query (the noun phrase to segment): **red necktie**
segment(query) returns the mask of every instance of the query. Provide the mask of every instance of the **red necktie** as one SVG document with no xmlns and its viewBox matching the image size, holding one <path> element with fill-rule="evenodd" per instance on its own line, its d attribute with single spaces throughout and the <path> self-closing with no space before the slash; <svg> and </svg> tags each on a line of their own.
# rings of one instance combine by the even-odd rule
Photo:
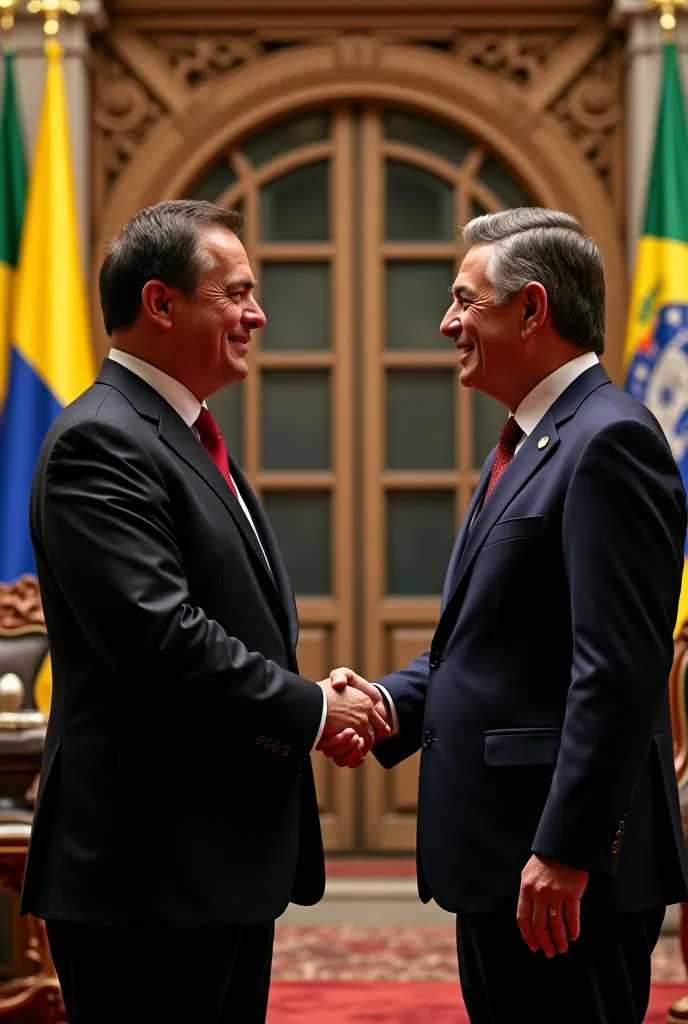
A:
<svg viewBox="0 0 688 1024">
<path fill-rule="evenodd" d="M 486 503 L 498 479 L 507 468 L 514 456 L 516 447 L 524 433 L 513 416 L 510 416 L 502 430 L 498 443 L 489 483 L 484 499 Z"/>
<path fill-rule="evenodd" d="M 201 444 L 208 453 L 226 481 L 236 497 L 238 497 L 236 488 L 231 477 L 227 450 L 220 430 L 211 413 L 206 407 L 202 406 L 198 417 L 194 424 L 199 436 Z"/>
</svg>

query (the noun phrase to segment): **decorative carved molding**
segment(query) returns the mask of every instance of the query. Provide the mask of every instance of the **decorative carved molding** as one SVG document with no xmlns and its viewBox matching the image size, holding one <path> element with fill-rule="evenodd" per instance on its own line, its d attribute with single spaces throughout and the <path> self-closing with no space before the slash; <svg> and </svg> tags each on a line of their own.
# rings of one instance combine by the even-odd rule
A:
<svg viewBox="0 0 688 1024">
<path fill-rule="evenodd" d="M 31 575 L 25 575 L 10 583 L 0 583 L 0 632 L 9 632 L 34 627 L 40 627 L 45 628 L 45 622 L 37 579 Z"/>
<path fill-rule="evenodd" d="M 572 82 L 566 93 L 552 106 L 551 111 L 573 138 L 582 154 L 594 167 L 610 195 L 617 194 L 617 180 L 621 174 L 621 161 L 616 157 L 622 121 L 620 51 L 613 43 L 609 43 L 584 72 Z"/>
<path fill-rule="evenodd" d="M 452 48 L 459 61 L 471 63 L 518 86 L 527 87 L 539 79 L 550 62 L 554 53 L 567 36 L 565 32 L 503 32 L 485 33 L 461 34 L 455 41 Z"/>
<path fill-rule="evenodd" d="M 100 177 L 98 193 L 105 196 L 151 130 L 164 114 L 165 110 L 144 85 L 123 63 L 107 45 L 102 45 L 96 52 L 95 100 L 94 113 L 95 130 L 98 136 L 100 159 L 93 172 Z"/>
<path fill-rule="evenodd" d="M 232 34 L 223 32 L 212 33 L 196 32 L 159 32 L 147 36 L 151 43 L 162 52 L 175 78 L 183 85 L 194 88 L 229 72 L 237 66 L 257 61 L 263 51 L 263 43 L 255 33 Z"/>
</svg>

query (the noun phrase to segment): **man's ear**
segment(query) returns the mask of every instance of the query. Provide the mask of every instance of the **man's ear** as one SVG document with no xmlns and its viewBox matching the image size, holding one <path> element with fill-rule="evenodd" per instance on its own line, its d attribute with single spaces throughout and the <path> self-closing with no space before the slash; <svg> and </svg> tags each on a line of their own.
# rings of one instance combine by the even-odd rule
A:
<svg viewBox="0 0 688 1024">
<path fill-rule="evenodd" d="M 162 330 L 169 330 L 172 325 L 173 299 L 173 293 L 169 286 L 158 280 L 150 280 L 144 285 L 141 295 L 143 315 Z"/>
<path fill-rule="evenodd" d="M 546 291 L 543 285 L 538 282 L 529 282 L 522 291 L 522 302 L 523 332 L 524 336 L 531 336 L 541 328 L 546 318 L 548 307 L 548 300 Z"/>
</svg>

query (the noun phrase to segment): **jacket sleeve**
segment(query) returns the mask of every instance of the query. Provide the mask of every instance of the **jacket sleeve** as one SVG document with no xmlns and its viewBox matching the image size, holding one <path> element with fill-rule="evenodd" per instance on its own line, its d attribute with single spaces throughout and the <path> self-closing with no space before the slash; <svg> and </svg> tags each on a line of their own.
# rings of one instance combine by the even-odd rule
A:
<svg viewBox="0 0 688 1024">
<path fill-rule="evenodd" d="M 131 689 L 133 698 L 139 688 L 157 689 L 161 708 L 185 721 L 197 710 L 208 727 L 208 709 L 213 709 L 213 729 L 220 729 L 229 739 L 256 746 L 257 736 L 278 736 L 295 756 L 275 759 L 275 764 L 303 760 L 310 752 L 321 722 L 324 694 L 315 683 L 290 672 L 246 647 L 191 603 L 181 553 L 177 544 L 169 497 L 162 475 L 148 451 L 128 432 L 103 419 L 95 418 L 72 423 L 57 439 L 49 455 L 37 515 L 40 529 L 37 540 L 50 572 L 89 642 L 122 686 Z"/>
<path fill-rule="evenodd" d="M 399 721 L 399 734 L 377 744 L 373 748 L 373 753 L 381 764 L 387 768 L 393 767 L 419 750 L 422 744 L 423 728 L 429 669 L 429 650 L 415 659 L 406 668 L 395 672 L 376 681 L 388 691 L 394 703 Z"/>
<path fill-rule="evenodd" d="M 655 718 L 666 689 L 673 656 L 673 636 L 682 574 L 686 520 L 685 496 L 678 469 L 662 436 L 648 424 L 628 418 L 600 429 L 586 445 L 570 481 L 563 514 L 563 541 L 565 565 L 570 592 L 573 640 L 571 680 L 558 759 L 548 797 L 532 847 L 534 853 L 586 870 L 614 874 L 618 863 L 616 838 L 630 805 L 635 786 L 652 740 Z"/>
</svg>

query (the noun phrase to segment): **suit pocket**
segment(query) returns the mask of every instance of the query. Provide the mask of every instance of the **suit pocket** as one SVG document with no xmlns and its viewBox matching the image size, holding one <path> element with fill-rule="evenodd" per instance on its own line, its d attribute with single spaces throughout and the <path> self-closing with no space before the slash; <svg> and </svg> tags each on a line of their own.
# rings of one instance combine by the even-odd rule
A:
<svg viewBox="0 0 688 1024">
<path fill-rule="evenodd" d="M 516 766 L 553 765 L 557 762 L 561 739 L 561 729 L 544 727 L 540 728 L 528 728 L 489 730 L 485 732 L 485 763 L 495 767 Z"/>
<path fill-rule="evenodd" d="M 501 541 L 528 538 L 535 538 L 542 535 L 543 529 L 543 517 L 539 515 L 530 517 L 524 517 L 502 520 L 496 523 L 490 531 L 485 541 L 484 547 Z"/>
</svg>

